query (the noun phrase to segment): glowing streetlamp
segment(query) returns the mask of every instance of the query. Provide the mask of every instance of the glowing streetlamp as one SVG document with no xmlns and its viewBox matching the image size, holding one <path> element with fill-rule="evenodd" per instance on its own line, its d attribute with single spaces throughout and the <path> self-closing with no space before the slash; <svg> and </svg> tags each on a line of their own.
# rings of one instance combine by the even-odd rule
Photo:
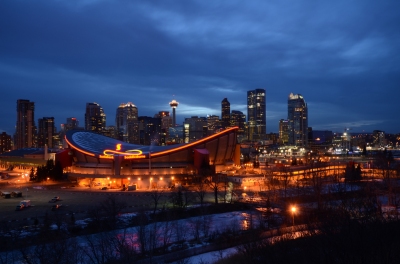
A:
<svg viewBox="0 0 400 264">
<path fill-rule="evenodd" d="M 292 226 L 294 226 L 294 217 L 296 210 L 297 210 L 295 206 L 293 206 L 291 207 L 292 217 Z"/>
</svg>

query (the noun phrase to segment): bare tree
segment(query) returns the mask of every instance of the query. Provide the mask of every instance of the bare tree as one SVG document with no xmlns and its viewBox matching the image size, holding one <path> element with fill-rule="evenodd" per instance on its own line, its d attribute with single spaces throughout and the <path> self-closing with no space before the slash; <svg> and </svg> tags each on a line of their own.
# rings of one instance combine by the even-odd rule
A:
<svg viewBox="0 0 400 264">
<path fill-rule="evenodd" d="M 196 183 L 195 190 L 196 194 L 200 201 L 200 205 L 203 206 L 204 202 L 204 199 L 207 192 L 207 186 L 203 177 L 202 176 L 198 176 L 195 182 L 195 185 Z"/>
<path fill-rule="evenodd" d="M 100 205 L 101 210 L 102 210 L 107 218 L 108 222 L 110 226 L 109 227 L 113 229 L 117 226 L 119 220 L 118 216 L 127 206 L 125 202 L 118 201 L 115 196 L 112 195 L 107 197 L 107 199 L 103 201 Z"/>
<path fill-rule="evenodd" d="M 153 190 L 150 195 L 152 199 L 154 204 L 153 212 L 154 216 L 156 213 L 157 207 L 160 201 L 160 200 L 163 196 L 163 191 Z"/>
</svg>

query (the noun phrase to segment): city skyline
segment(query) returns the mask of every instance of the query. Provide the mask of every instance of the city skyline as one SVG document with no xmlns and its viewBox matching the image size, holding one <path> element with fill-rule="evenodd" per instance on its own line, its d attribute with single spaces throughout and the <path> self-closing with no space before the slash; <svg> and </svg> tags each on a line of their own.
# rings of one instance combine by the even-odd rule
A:
<svg viewBox="0 0 400 264">
<path fill-rule="evenodd" d="M 231 110 L 241 111 L 247 116 L 246 91 L 262 88 L 266 90 L 266 133 L 278 132 L 280 119 L 287 119 L 287 99 L 290 93 L 303 95 L 308 105 L 308 125 L 314 129 L 340 132 L 349 127 L 355 132 L 381 130 L 387 133 L 400 133 L 400 124 L 395 107 L 400 96 L 399 18 L 397 14 L 400 4 L 397 0 L 380 3 L 373 1 L 339 1 L 323 3 L 308 2 L 288 4 L 280 1 L 242 3 L 217 1 L 210 3 L 192 1 L 152 3 L 148 2 L 66 1 L 49 2 L 1 1 L 0 6 L 0 22 L 3 26 L 0 32 L 0 79 L 2 111 L 0 115 L 0 131 L 13 135 L 17 121 L 16 104 L 17 99 L 26 99 L 35 103 L 35 123 L 42 117 L 54 117 L 57 132 L 68 117 L 76 117 L 83 127 L 86 103 L 99 103 L 105 111 L 108 125 L 115 125 L 116 108 L 122 103 L 131 102 L 137 106 L 139 116 L 153 116 L 160 111 L 172 111 L 168 103 L 173 100 L 180 102 L 176 111 L 177 123 L 182 124 L 185 118 L 193 116 L 221 115 L 221 101 L 226 97 L 229 101 Z"/>
</svg>

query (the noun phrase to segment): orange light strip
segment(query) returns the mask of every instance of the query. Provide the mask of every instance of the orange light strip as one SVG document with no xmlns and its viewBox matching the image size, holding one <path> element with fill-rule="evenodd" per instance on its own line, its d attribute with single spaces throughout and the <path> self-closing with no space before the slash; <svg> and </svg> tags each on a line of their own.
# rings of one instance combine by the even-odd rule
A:
<svg viewBox="0 0 400 264">
<path fill-rule="evenodd" d="M 144 155 L 128 155 L 123 157 L 125 158 L 123 159 L 143 159 L 147 157 Z"/>
<path fill-rule="evenodd" d="M 85 151 L 77 147 L 70 143 L 66 137 L 65 135 L 65 140 L 66 140 L 68 145 L 69 145 L 76 150 L 90 156 L 95 156 L 95 154 Z"/>
<path fill-rule="evenodd" d="M 114 159 L 114 156 L 106 155 L 99 155 L 99 158 L 108 159 Z"/>
<path fill-rule="evenodd" d="M 153 157 L 161 156 L 169 153 L 178 151 L 183 149 L 192 147 L 192 146 L 200 144 L 204 142 L 222 135 L 222 134 L 226 134 L 231 131 L 236 130 L 239 128 L 237 127 L 231 127 L 233 128 L 229 128 L 223 131 L 205 138 L 199 140 L 191 143 L 186 144 L 186 145 L 169 150 L 164 151 L 155 153 L 150 155 Z"/>
</svg>

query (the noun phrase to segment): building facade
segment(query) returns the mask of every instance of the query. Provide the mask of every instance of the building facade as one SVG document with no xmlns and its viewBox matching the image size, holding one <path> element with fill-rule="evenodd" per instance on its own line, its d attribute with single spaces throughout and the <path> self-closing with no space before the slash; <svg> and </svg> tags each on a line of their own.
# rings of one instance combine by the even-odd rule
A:
<svg viewBox="0 0 400 264">
<path fill-rule="evenodd" d="M 135 144 L 139 144 L 139 126 L 138 113 L 138 109 L 133 103 L 129 102 L 125 104 L 125 103 L 120 104 L 116 111 L 116 117 L 115 121 L 116 129 L 118 135 L 118 139 L 130 143 Z"/>
<path fill-rule="evenodd" d="M 266 96 L 265 89 L 256 89 L 247 92 L 247 107 L 248 115 L 247 113 L 248 123 L 248 139 L 252 141 L 263 140 L 266 136 Z"/>
<path fill-rule="evenodd" d="M 193 116 L 190 118 L 185 118 L 184 125 L 184 142 L 187 143 L 193 142 L 202 138 L 206 137 L 208 133 L 208 125 L 206 117 L 203 117 Z"/>
<path fill-rule="evenodd" d="M 94 102 L 95 103 L 86 103 L 85 122 L 85 130 L 90 131 L 101 134 L 104 130 L 106 127 L 106 116 L 103 110 L 103 109 L 99 104 Z"/>
<path fill-rule="evenodd" d="M 288 98 L 288 116 L 289 144 L 295 146 L 306 147 L 308 144 L 308 108 L 306 102 L 301 94 L 295 94 L 291 93 Z"/>
<path fill-rule="evenodd" d="M 227 98 L 224 98 L 221 103 L 221 125 L 225 128 L 230 127 L 231 124 L 230 123 L 231 118 L 230 113 L 230 103 Z"/>
<path fill-rule="evenodd" d="M 12 144 L 11 135 L 6 134 L 6 132 L 2 132 L 0 135 L 0 154 L 6 152 L 11 151 L 12 149 Z"/>
<path fill-rule="evenodd" d="M 16 149 L 36 147 L 36 128 L 34 120 L 34 113 L 35 107 L 34 103 L 24 99 L 18 99 L 17 102 L 17 115 L 16 130 L 14 140 Z"/>
<path fill-rule="evenodd" d="M 288 120 L 281 119 L 279 122 L 279 144 L 284 145 L 288 144 L 289 140 L 289 124 Z"/>
<path fill-rule="evenodd" d="M 56 129 L 54 119 L 54 117 L 44 117 L 39 119 L 38 120 L 38 128 L 37 141 L 37 145 L 40 149 L 41 148 L 47 145 L 47 147 L 52 148 L 54 148 L 56 145 L 55 139 L 56 135 Z"/>
<path fill-rule="evenodd" d="M 139 122 L 139 144 L 149 146 L 149 145 L 153 145 L 157 146 L 162 145 L 161 138 L 162 134 L 161 123 L 161 118 L 150 117 L 146 116 L 141 116 L 138 118 Z"/>
<path fill-rule="evenodd" d="M 233 110 L 231 112 L 231 127 L 238 127 L 237 136 L 238 134 L 238 141 L 240 142 L 246 138 L 246 115 L 242 113 L 244 112 Z"/>
</svg>

